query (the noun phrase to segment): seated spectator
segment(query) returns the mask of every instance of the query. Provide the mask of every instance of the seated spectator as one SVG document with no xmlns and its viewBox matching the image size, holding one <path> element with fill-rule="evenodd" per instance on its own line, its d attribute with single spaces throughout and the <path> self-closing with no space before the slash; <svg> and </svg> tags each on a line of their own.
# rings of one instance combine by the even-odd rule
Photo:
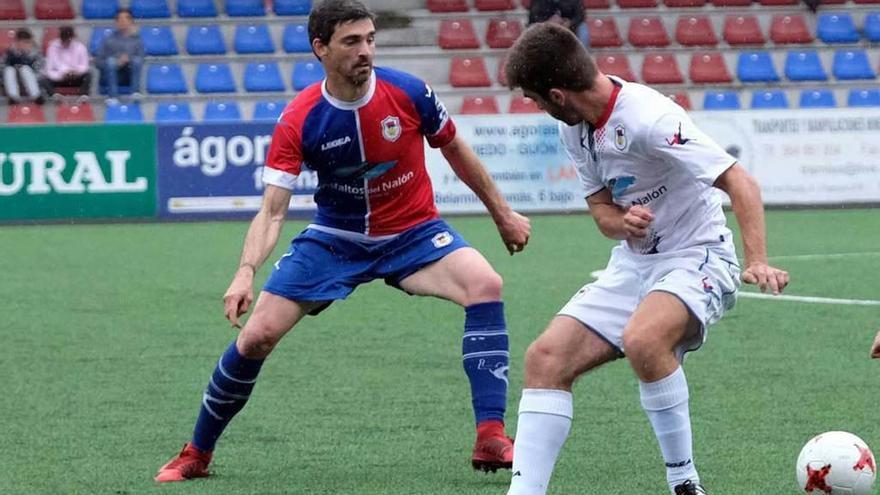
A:
<svg viewBox="0 0 880 495">
<path fill-rule="evenodd" d="M 31 33 L 27 28 L 21 28 L 16 31 L 14 43 L 6 50 L 3 63 L 3 82 L 6 94 L 11 103 L 19 103 L 25 101 L 35 101 L 42 104 L 42 97 L 37 76 L 42 60 Z"/>
<path fill-rule="evenodd" d="M 581 0 L 532 0 L 529 9 L 529 24 L 544 22 L 552 22 L 568 28 L 575 33 L 584 45 L 588 47 L 590 43 L 589 30 L 585 20 L 585 11 Z"/>
<path fill-rule="evenodd" d="M 44 83 L 48 94 L 55 94 L 58 87 L 68 87 L 77 88 L 80 95 L 89 95 L 91 76 L 89 69 L 89 58 L 87 49 L 83 43 L 76 39 L 74 29 L 68 25 L 60 28 L 59 33 L 60 37 L 52 41 L 47 48 Z"/>
<path fill-rule="evenodd" d="M 144 50 L 142 42 L 135 26 L 131 12 L 127 9 L 120 9 L 116 15 L 116 30 L 101 42 L 96 55 L 96 64 L 101 72 L 102 81 L 106 84 L 107 94 L 111 99 L 116 99 L 119 94 L 120 81 L 127 81 L 133 97 L 139 97 L 140 85 L 140 76 L 144 58 Z"/>
</svg>

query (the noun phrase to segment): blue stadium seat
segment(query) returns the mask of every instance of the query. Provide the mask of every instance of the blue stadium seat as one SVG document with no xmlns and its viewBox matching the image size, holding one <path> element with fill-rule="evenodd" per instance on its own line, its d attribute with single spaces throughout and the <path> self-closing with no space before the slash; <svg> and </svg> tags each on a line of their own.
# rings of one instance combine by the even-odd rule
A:
<svg viewBox="0 0 880 495">
<path fill-rule="evenodd" d="M 778 76 L 769 53 L 765 51 L 744 51 L 739 54 L 737 69 L 737 75 L 741 82 L 775 82 L 779 80 Z"/>
<path fill-rule="evenodd" d="M 265 122 L 275 122 L 288 103 L 285 101 L 259 101 L 254 105 L 253 119 L 254 121 Z"/>
<path fill-rule="evenodd" d="M 295 63 L 292 74 L 292 78 L 294 90 L 299 91 L 316 82 L 320 81 L 325 77 L 325 73 L 320 62 L 316 61 L 299 61 Z"/>
<path fill-rule="evenodd" d="M 110 35 L 114 32 L 115 28 L 110 26 L 98 26 L 93 29 L 91 35 L 89 42 L 89 51 L 91 55 L 95 55 L 103 39 Z"/>
<path fill-rule="evenodd" d="M 273 53 L 275 49 L 267 24 L 241 25 L 236 26 L 234 37 L 234 48 L 237 53 L 242 54 L 265 53 Z"/>
<path fill-rule="evenodd" d="M 244 87 L 247 92 L 283 92 L 286 88 L 278 65 L 274 62 L 255 62 L 246 64 L 244 75 Z"/>
<path fill-rule="evenodd" d="M 308 29 L 306 24 L 289 24 L 284 29 L 282 37 L 284 51 L 288 53 L 307 53 L 312 51 L 312 49 L 308 34 Z"/>
<path fill-rule="evenodd" d="M 119 8 L 118 0 L 83 0 L 82 5 L 82 16 L 86 19 L 110 19 L 114 18 Z"/>
<path fill-rule="evenodd" d="M 868 89 L 851 89 L 848 95 L 848 106 L 853 107 L 876 107 L 880 106 L 880 89 L 874 88 Z"/>
<path fill-rule="evenodd" d="M 817 24 L 817 37 L 822 41 L 826 43 L 851 43 L 858 42 L 860 37 L 857 31 L 853 18 L 848 13 L 830 13 L 820 15 Z"/>
<path fill-rule="evenodd" d="M 169 56 L 178 54 L 178 49 L 174 35 L 171 30 L 170 26 L 163 26 L 144 27 L 140 31 L 146 56 Z"/>
<path fill-rule="evenodd" d="M 235 101 L 219 102 L 215 102 L 211 101 L 205 107 L 203 121 L 208 122 L 237 122 L 241 121 L 241 113 L 238 105 Z"/>
<path fill-rule="evenodd" d="M 880 13 L 876 12 L 872 12 L 867 14 L 864 21 L 863 31 L 866 38 L 872 42 L 880 42 Z"/>
<path fill-rule="evenodd" d="M 163 64 L 161 65 L 149 65 L 147 71 L 146 88 L 148 93 L 155 94 L 179 94 L 188 92 L 185 78 L 181 67 L 177 64 Z"/>
<path fill-rule="evenodd" d="M 139 103 L 135 103 L 108 105 L 105 112 L 105 122 L 110 123 L 138 123 L 143 122 L 143 114 Z"/>
<path fill-rule="evenodd" d="M 194 121 L 190 105 L 186 102 L 167 102 L 158 104 L 156 109 L 155 120 L 156 123 L 188 123 Z"/>
<path fill-rule="evenodd" d="M 812 50 L 806 51 L 792 51 L 787 53 L 785 64 L 785 74 L 788 79 L 794 81 L 827 81 L 827 76 L 817 52 Z"/>
<path fill-rule="evenodd" d="M 837 106 L 834 95 L 830 89 L 822 89 L 814 90 L 808 89 L 802 91 L 800 95 L 800 108 L 832 108 Z"/>
<path fill-rule="evenodd" d="M 214 0 L 177 0 L 177 12 L 180 17 L 217 17 L 217 12 Z"/>
<path fill-rule="evenodd" d="M 273 6 L 273 10 L 276 15 L 309 15 L 311 8 L 311 0 L 274 0 Z"/>
<path fill-rule="evenodd" d="M 196 71 L 195 84 L 196 88 L 199 93 L 213 93 L 236 92 L 235 82 L 229 65 L 224 63 L 216 64 L 199 64 Z"/>
<path fill-rule="evenodd" d="M 263 0 L 225 0 L 226 12 L 227 15 L 235 17 L 250 16 L 264 16 L 265 14 Z"/>
<path fill-rule="evenodd" d="M 130 9 L 134 18 L 170 18 L 170 10 L 166 1 L 167 0 L 132 0 L 130 4 Z"/>
<path fill-rule="evenodd" d="M 186 49 L 189 54 L 194 55 L 215 55 L 226 54 L 226 47 L 220 27 L 217 25 L 206 25 L 198 26 L 194 25 L 189 27 L 186 39 Z"/>
<path fill-rule="evenodd" d="M 706 110 L 739 110 L 741 107 L 738 95 L 735 91 L 706 91 L 704 96 L 703 109 Z"/>
<path fill-rule="evenodd" d="M 870 64 L 867 54 L 864 50 L 838 50 L 834 55 L 832 72 L 837 79 L 845 80 L 866 79 L 874 79 L 876 75 Z"/>
<path fill-rule="evenodd" d="M 784 109 L 789 108 L 788 100 L 784 91 L 780 90 L 768 90 L 764 91 L 756 91 L 752 93 L 751 109 Z"/>
</svg>

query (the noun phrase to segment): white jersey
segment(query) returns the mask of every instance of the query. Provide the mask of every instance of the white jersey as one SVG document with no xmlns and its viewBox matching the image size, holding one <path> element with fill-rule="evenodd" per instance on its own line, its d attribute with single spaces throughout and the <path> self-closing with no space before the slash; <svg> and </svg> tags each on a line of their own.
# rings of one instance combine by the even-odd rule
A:
<svg viewBox="0 0 880 495">
<path fill-rule="evenodd" d="M 731 232 L 727 229 L 719 192 L 713 185 L 716 179 L 737 160 L 697 128 L 682 108 L 667 97 L 644 85 L 626 82 L 612 77 L 616 88 L 605 114 L 596 127 L 586 122 L 571 126 L 560 124 L 562 142 L 574 163 L 587 198 L 606 187 L 611 193 L 614 203 L 625 209 L 635 205 L 643 205 L 652 211 L 654 218 L 646 238 L 624 242 L 627 248 L 636 253 L 649 254 L 678 250 L 698 245 L 731 242 Z"/>
</svg>

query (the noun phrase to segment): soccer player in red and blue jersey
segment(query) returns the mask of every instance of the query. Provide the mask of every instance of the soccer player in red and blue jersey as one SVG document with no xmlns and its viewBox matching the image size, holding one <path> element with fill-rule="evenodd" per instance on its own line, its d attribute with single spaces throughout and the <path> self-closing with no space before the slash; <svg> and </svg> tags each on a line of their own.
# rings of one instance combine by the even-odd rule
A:
<svg viewBox="0 0 880 495">
<path fill-rule="evenodd" d="M 504 430 L 508 361 L 508 339 L 501 298 L 502 281 L 484 257 L 438 216 L 425 163 L 423 136 L 432 147 L 439 148 L 459 178 L 471 188 L 487 207 L 510 254 L 523 250 L 531 233 L 528 219 L 512 211 L 470 147 L 456 135 L 454 123 L 430 87 L 410 74 L 373 66 L 375 29 L 372 14 L 357 0 L 327 0 L 310 13 L 309 33 L 314 51 L 326 69 L 326 79 L 303 90 L 282 114 L 276 127 L 263 176 L 266 187 L 262 206 L 248 230 L 238 270 L 224 297 L 226 317 L 236 326 L 253 301 L 253 276 L 276 246 L 296 178 L 304 165 L 317 172 L 320 181 L 314 198 L 319 208 L 312 224 L 292 241 L 289 251 L 278 260 L 245 326 L 220 359 L 206 389 L 192 439 L 177 456 L 161 468 L 155 479 L 160 482 L 206 477 L 216 441 L 234 415 L 245 406 L 263 362 L 283 336 L 307 314 L 316 314 L 335 300 L 347 297 L 359 284 L 379 279 L 410 294 L 440 297 L 464 306 L 463 366 L 470 381 L 477 433 L 472 459 L 473 468 L 490 471 L 512 466 L 513 445 Z"/>
</svg>

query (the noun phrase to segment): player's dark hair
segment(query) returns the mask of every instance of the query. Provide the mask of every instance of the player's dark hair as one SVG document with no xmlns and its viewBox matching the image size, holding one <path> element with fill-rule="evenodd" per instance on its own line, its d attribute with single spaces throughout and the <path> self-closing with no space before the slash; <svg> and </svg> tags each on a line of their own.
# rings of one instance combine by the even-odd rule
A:
<svg viewBox="0 0 880 495">
<path fill-rule="evenodd" d="M 328 44 L 339 24 L 367 19 L 374 20 L 375 16 L 364 4 L 356 0 L 325 0 L 313 9 L 309 16 L 308 30 L 310 42 L 317 38 L 324 44 Z"/>
<path fill-rule="evenodd" d="M 120 15 L 127 14 L 128 16 L 133 18 L 133 15 L 130 9 L 126 8 L 121 8 L 117 10 L 115 17 L 115 19 L 119 19 Z"/>
<path fill-rule="evenodd" d="M 555 88 L 576 91 L 591 90 L 599 73 L 596 64 L 578 38 L 568 29 L 553 23 L 538 23 L 528 28 L 511 49 L 505 71 L 510 89 L 521 88 L 532 92 L 544 98 L 548 98 L 550 89 Z"/>
</svg>

